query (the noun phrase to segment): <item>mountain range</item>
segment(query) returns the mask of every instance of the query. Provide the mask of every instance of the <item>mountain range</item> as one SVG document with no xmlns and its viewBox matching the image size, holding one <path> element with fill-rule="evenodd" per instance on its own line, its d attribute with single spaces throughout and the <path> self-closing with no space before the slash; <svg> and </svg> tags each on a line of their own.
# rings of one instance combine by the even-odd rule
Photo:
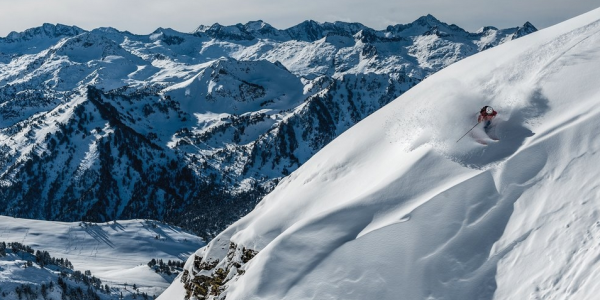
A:
<svg viewBox="0 0 600 300">
<path fill-rule="evenodd" d="M 48 220 L 101 222 L 120 219 L 147 218 L 164 221 L 193 231 L 208 240 L 247 213 L 286 176 L 290 174 L 336 137 L 434 73 L 466 57 L 536 31 L 530 23 L 508 29 L 485 27 L 476 32 L 468 32 L 455 25 L 449 25 L 428 14 L 409 24 L 390 26 L 383 30 L 374 30 L 358 23 L 308 21 L 281 31 L 261 21 L 229 26 L 201 26 L 191 34 L 160 28 L 148 35 L 137 35 L 112 28 L 99 28 L 89 31 L 73 26 L 47 24 L 0 38 L 0 215 Z"/>
</svg>

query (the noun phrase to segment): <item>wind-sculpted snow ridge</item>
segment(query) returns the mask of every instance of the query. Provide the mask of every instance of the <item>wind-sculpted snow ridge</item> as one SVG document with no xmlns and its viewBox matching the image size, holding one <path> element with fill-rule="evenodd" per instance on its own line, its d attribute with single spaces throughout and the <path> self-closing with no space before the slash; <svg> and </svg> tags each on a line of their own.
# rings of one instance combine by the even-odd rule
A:
<svg viewBox="0 0 600 300">
<path fill-rule="evenodd" d="M 474 34 L 427 16 L 409 24 L 376 30 L 357 23 L 307 21 L 285 30 L 276 29 L 261 21 L 229 26 L 201 26 L 192 34 L 161 27 L 148 35 L 137 35 L 111 28 L 100 28 L 88 31 L 75 27 L 48 24 L 0 39 L 0 202 L 0 214 L 31 218 L 67 221 L 107 221 L 126 218 L 152 218 L 183 226 L 209 239 L 245 214 L 285 176 L 289 175 L 335 137 L 439 70 L 468 56 L 513 38 L 520 28 L 500 30 L 492 28 Z"/>
<path fill-rule="evenodd" d="M 159 299 L 551 299 L 594 299 L 600 293 L 598 252 L 600 233 L 600 173 L 598 169 L 600 142 L 595 137 L 600 128 L 600 50 L 600 8 L 570 20 L 468 58 L 438 72 L 339 136 L 284 180 L 245 217 L 232 225 L 188 259 L 183 275 Z M 468 136 L 457 142 L 461 135 L 474 125 L 479 107 L 492 105 L 500 113 L 494 122 L 501 141 L 483 146 Z"/>
</svg>

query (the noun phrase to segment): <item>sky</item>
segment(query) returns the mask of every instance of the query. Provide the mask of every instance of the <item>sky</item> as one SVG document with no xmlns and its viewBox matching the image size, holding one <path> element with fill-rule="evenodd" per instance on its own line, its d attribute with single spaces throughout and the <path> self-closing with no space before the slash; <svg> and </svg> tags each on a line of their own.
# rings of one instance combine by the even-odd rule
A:
<svg viewBox="0 0 600 300">
<path fill-rule="evenodd" d="M 597 0 L 494 0 L 453 0 L 401 0 L 286 0 L 282 1 L 264 0 L 127 0 L 0 0 L 0 37 L 4 37 L 12 31 L 20 32 L 46 23 L 72 25 L 88 30 L 100 27 L 112 27 L 138 34 L 148 34 L 160 27 L 173 29 L 183 32 L 192 32 L 200 25 L 211 25 L 215 23 L 230 25 L 251 21 L 262 20 L 279 29 L 285 29 L 309 19 L 322 22 L 344 21 L 361 23 L 375 29 L 383 29 L 388 25 L 409 23 L 421 16 L 431 14 L 440 20 L 450 24 L 455 24 L 469 31 L 474 31 L 484 26 L 492 26 L 503 28 L 519 26 L 528 21 L 539 29 L 553 25 L 591 10 L 600 6 Z"/>
</svg>

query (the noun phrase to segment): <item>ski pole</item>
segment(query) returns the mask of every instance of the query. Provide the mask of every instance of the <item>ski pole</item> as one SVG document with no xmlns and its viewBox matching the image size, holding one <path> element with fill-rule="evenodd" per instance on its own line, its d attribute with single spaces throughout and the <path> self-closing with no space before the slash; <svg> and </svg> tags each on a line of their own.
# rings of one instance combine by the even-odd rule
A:
<svg viewBox="0 0 600 300">
<path fill-rule="evenodd" d="M 457 144 L 458 142 L 459 141 L 471 131 L 479 124 L 479 122 L 476 124 L 468 131 L 460 138 L 459 139 L 458 141 L 457 139 Z"/>
</svg>

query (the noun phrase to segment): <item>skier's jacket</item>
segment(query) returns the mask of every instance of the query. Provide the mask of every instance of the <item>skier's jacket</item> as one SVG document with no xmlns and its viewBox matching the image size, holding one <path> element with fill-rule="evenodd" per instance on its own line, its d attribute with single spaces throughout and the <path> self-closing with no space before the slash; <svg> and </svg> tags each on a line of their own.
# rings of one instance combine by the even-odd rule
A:
<svg viewBox="0 0 600 300">
<path fill-rule="evenodd" d="M 487 114 L 486 110 L 488 106 L 484 106 L 480 111 L 480 113 L 478 117 L 478 122 L 487 121 L 491 121 L 497 114 L 498 113 L 494 110 L 493 109 L 491 114 Z"/>
</svg>

